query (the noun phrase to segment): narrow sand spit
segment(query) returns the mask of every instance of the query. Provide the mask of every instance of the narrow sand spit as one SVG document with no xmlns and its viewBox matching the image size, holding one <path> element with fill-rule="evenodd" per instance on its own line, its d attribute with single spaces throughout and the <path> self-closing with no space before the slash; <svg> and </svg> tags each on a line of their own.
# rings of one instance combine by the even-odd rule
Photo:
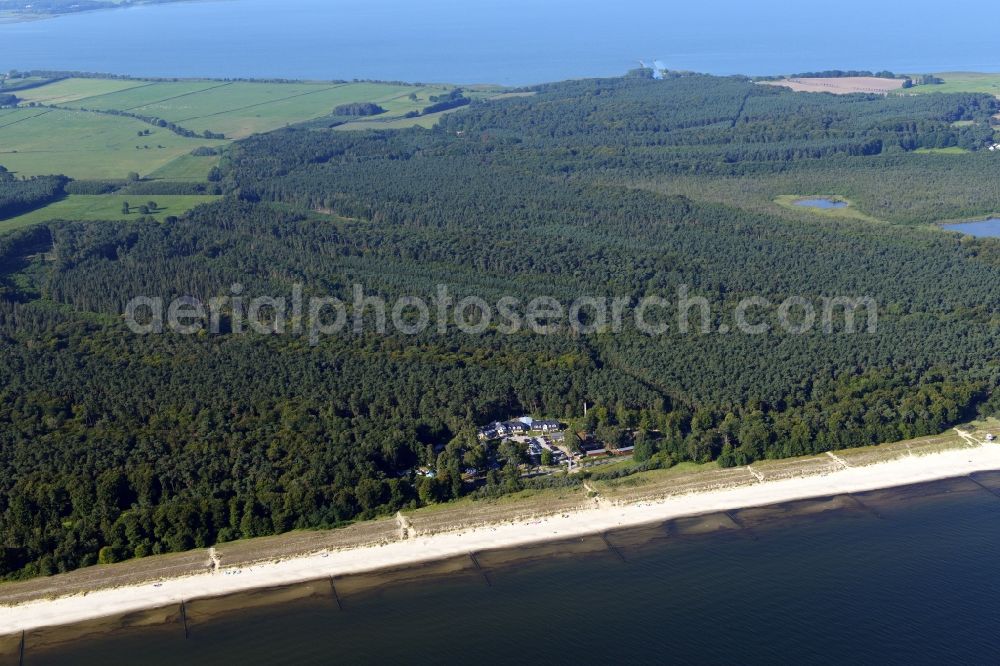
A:
<svg viewBox="0 0 1000 666">
<path fill-rule="evenodd" d="M 206 573 L 170 579 L 158 583 L 97 590 L 86 594 L 0 607 L 0 635 L 162 606 L 196 598 L 289 584 L 440 559 L 488 549 L 507 548 L 549 540 L 593 534 L 620 527 L 633 526 L 697 514 L 731 510 L 844 493 L 867 491 L 967 475 L 973 472 L 1000 469 L 1000 445 L 990 444 L 898 459 L 863 467 L 847 467 L 825 474 L 779 480 L 622 505 L 603 502 L 597 507 L 527 522 L 501 524 L 397 541 L 386 545 L 320 553 L 236 569 L 223 567 Z"/>
</svg>

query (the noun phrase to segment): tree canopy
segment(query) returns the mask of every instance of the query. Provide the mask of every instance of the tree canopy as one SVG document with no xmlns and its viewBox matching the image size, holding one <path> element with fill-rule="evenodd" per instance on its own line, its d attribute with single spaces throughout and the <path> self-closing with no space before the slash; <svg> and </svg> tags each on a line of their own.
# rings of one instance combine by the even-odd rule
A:
<svg viewBox="0 0 1000 666">
<path fill-rule="evenodd" d="M 326 527 L 471 493 L 489 496 L 522 488 L 520 449 L 476 442 L 475 426 L 527 413 L 578 421 L 586 401 L 591 426 L 607 439 L 635 445 L 639 460 L 694 461 L 731 465 L 931 434 L 998 405 L 994 310 L 1000 296 L 1000 246 L 911 224 L 1000 209 L 995 157 L 982 150 L 998 101 L 984 94 L 905 97 L 803 95 L 734 77 L 676 76 L 660 80 L 632 77 L 547 84 L 501 100 L 473 103 L 460 94 L 436 103 L 468 105 L 430 130 L 339 132 L 321 128 L 291 128 L 245 139 L 230 149 L 213 179 L 227 198 L 166 222 L 54 222 L 0 236 L 0 576 L 19 577 L 306 527 Z M 868 296 L 878 303 L 878 331 L 851 334 L 817 328 L 807 333 L 647 335 L 629 323 L 614 335 L 502 333 L 494 327 L 466 335 L 453 323 L 416 334 L 343 333 L 310 344 L 301 336 L 234 335 L 227 310 L 220 335 L 134 335 L 121 322 L 126 303 L 136 295 L 226 297 L 237 282 L 246 297 L 289 295 L 293 287 L 350 301 L 354 283 L 374 295 L 431 297 L 442 283 L 458 298 L 620 296 L 675 295 L 682 286 L 708 303 L 714 332 L 741 298 Z M 833 218 L 812 221 L 768 207 L 769 188 L 795 186 L 847 194 L 896 224 Z M 0 176 L 0 202 L 40 202 L 58 192 L 57 180 L 20 181 Z M 944 158 L 914 152 L 928 146 L 963 145 L 973 152 Z M 462 477 L 467 466 L 489 470 L 477 483 Z M 134 182 L 136 196 L 157 194 Z"/>
</svg>

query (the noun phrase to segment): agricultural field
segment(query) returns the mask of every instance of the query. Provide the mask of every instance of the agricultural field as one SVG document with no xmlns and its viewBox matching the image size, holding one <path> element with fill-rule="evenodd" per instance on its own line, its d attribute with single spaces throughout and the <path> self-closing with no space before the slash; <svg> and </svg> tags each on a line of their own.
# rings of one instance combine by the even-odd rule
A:
<svg viewBox="0 0 1000 666">
<path fill-rule="evenodd" d="M 986 93 L 1000 96 L 1000 73 L 948 72 L 934 75 L 944 80 L 944 84 L 918 85 L 900 92 L 900 94 L 956 93 L 961 92 L 975 92 Z"/>
<path fill-rule="evenodd" d="M 416 127 L 430 128 L 437 124 L 445 114 L 454 112 L 457 108 L 412 118 L 398 117 L 388 117 L 361 119 L 338 125 L 335 129 L 339 131 L 347 131 L 371 129 L 381 129 L 386 130 Z"/>
<path fill-rule="evenodd" d="M 903 87 L 903 80 L 872 77 L 835 77 L 831 78 L 792 78 L 775 81 L 762 81 L 763 84 L 786 87 L 798 92 L 823 92 L 836 94 L 870 93 L 885 94 Z"/>
<path fill-rule="evenodd" d="M 133 171 L 145 180 L 186 183 L 206 183 L 211 169 L 220 163 L 220 155 L 192 155 L 197 148 L 223 148 L 233 140 L 303 122 L 344 121 L 331 115 L 336 106 L 356 102 L 372 102 L 384 107 L 385 113 L 350 121 L 342 129 L 432 127 L 448 111 L 411 118 L 404 117 L 431 104 L 431 97 L 452 91 L 451 86 L 368 83 L 288 83 L 196 80 L 164 81 L 82 78 L 69 78 L 17 92 L 22 101 L 20 108 L 0 109 L 0 164 L 19 176 L 62 174 L 74 179 L 123 181 Z M 114 195 L 90 196 L 72 195 L 49 206 L 0 223 L 0 232 L 54 219 L 91 220 L 123 219 L 120 206 L 130 197 Z M 206 196 L 131 197 L 134 206 L 151 197 L 162 207 L 153 215 L 158 219 L 182 213 L 214 198 Z M 198 134 L 223 134 L 226 139 L 207 139 L 200 136 L 184 136 L 167 128 L 125 114 L 161 119 Z M 488 86 L 468 91 L 471 98 L 493 98 L 499 91 Z"/>
<path fill-rule="evenodd" d="M 428 95 L 444 93 L 451 88 L 443 86 L 419 87 L 397 84 L 369 83 L 288 83 L 197 81 L 110 81 L 98 79 L 69 79 L 30 91 L 23 99 L 77 109 L 100 111 L 122 111 L 144 116 L 160 118 L 199 133 L 207 131 L 223 134 L 231 140 L 328 115 L 337 105 L 354 102 L 373 102 L 382 105 L 388 112 L 381 117 L 401 116 L 409 111 L 426 106 Z M 415 92 L 417 99 L 409 98 Z"/>
<path fill-rule="evenodd" d="M 182 137 L 164 128 L 153 127 L 136 119 L 52 108 L 21 108 L 6 111 L 0 117 L 0 164 L 20 176 L 62 174 L 77 179 L 124 179 L 131 171 L 145 176 L 202 146 L 221 146 L 221 141 Z M 149 136 L 138 136 L 148 130 Z"/>
<path fill-rule="evenodd" d="M 201 183 L 206 181 L 210 170 L 219 163 L 219 156 L 198 156 L 186 154 L 147 175 L 147 180 L 158 180 Z"/>
<path fill-rule="evenodd" d="M 985 93 L 1000 96 L 1000 73 L 950 72 L 933 74 L 944 80 L 943 84 L 916 85 L 910 88 L 903 88 L 903 79 L 883 79 L 871 77 L 801 78 L 795 78 L 776 81 L 760 81 L 764 84 L 782 86 L 801 92 L 828 92 L 836 94 L 865 93 L 874 93 L 902 95 L 941 93 Z"/>
<path fill-rule="evenodd" d="M 383 107 L 386 113 L 350 122 L 350 129 L 432 126 L 442 114 L 406 119 L 405 114 L 429 106 L 431 96 L 447 93 L 452 87 L 373 83 L 283 83 L 194 80 L 169 81 L 69 78 L 19 92 L 22 108 L 0 110 L 0 164 L 22 176 L 61 174 L 80 180 L 123 179 L 132 171 L 146 178 L 202 183 L 219 160 L 218 156 L 194 157 L 189 154 L 198 147 L 220 147 L 235 139 L 329 116 L 336 106 L 355 102 L 373 102 Z M 199 134 L 209 132 L 226 136 L 225 140 L 188 137 L 120 113 L 162 119 Z"/>
<path fill-rule="evenodd" d="M 39 85 L 49 80 L 40 76 L 29 76 L 14 78 L 15 79 L 4 78 L 0 74 L 0 91 L 15 91 L 25 87 L 30 87 L 35 85 Z"/>
<path fill-rule="evenodd" d="M 463 107 L 422 115 L 418 117 L 408 118 L 395 112 L 405 105 L 407 111 L 412 109 L 412 104 L 418 101 L 417 108 L 430 104 L 429 96 L 441 92 L 440 88 L 422 88 L 416 92 L 417 100 L 396 98 L 380 104 L 388 111 L 378 116 L 351 121 L 335 128 L 340 131 L 371 129 L 403 129 L 411 127 L 433 128 L 445 115 L 458 111 Z M 484 86 L 465 90 L 465 95 L 473 100 L 497 100 L 512 97 L 530 96 L 535 93 L 504 93 L 493 87 Z"/>
<path fill-rule="evenodd" d="M 78 100 L 115 92 L 144 85 L 143 81 L 110 79 L 76 78 L 70 78 L 57 81 L 46 85 L 16 92 L 18 97 L 28 103 L 32 102 L 45 105 L 70 103 Z"/>
<path fill-rule="evenodd" d="M 220 197 L 207 195 L 112 195 L 72 195 L 44 207 L 11 219 L 0 221 L 0 233 L 52 220 L 96 221 L 136 219 L 143 216 L 136 208 L 152 201 L 157 205 L 156 211 L 150 211 L 150 216 L 160 221 L 169 216 L 178 216 L 199 205 L 215 201 Z M 128 215 L 123 214 L 123 205 L 127 201 L 134 210 Z"/>
</svg>

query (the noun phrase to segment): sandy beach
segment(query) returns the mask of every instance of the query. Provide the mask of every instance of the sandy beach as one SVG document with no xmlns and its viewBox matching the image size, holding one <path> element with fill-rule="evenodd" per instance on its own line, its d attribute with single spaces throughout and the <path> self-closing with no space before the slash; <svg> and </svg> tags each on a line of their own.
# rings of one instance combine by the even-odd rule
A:
<svg viewBox="0 0 1000 666">
<path fill-rule="evenodd" d="M 862 467 L 849 467 L 825 474 L 763 482 L 754 485 L 709 491 L 629 504 L 600 503 L 591 508 L 524 522 L 507 523 L 402 540 L 390 544 L 314 554 L 236 568 L 223 566 L 211 572 L 163 580 L 161 582 L 99 590 L 86 594 L 0 607 L 0 635 L 65 624 L 178 603 L 187 600 L 418 563 L 481 551 L 598 533 L 617 528 L 633 526 L 699 514 L 769 505 L 789 501 L 887 488 L 961 476 L 971 473 L 1000 469 L 1000 443 L 983 445 L 903 458 Z"/>
</svg>

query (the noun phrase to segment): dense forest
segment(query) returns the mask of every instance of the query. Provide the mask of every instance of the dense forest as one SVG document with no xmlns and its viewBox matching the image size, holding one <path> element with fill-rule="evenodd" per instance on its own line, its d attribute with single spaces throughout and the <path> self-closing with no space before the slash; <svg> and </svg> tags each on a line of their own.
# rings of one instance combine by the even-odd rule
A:
<svg viewBox="0 0 1000 666">
<path fill-rule="evenodd" d="M 16 578 L 298 528 L 325 527 L 472 493 L 492 495 L 525 487 L 518 470 L 523 451 L 476 442 L 475 426 L 525 413 L 583 423 L 582 402 L 592 405 L 586 425 L 609 439 L 636 431 L 642 459 L 663 467 L 690 460 L 731 465 L 931 434 L 999 406 L 995 311 L 1000 293 L 1000 244 L 902 224 L 787 214 L 769 207 L 749 183 L 802 184 L 852 195 L 866 211 L 903 210 L 894 223 L 999 211 L 998 162 L 984 150 L 998 102 L 985 94 L 902 97 L 807 95 L 731 78 L 676 76 L 661 80 L 635 76 L 538 86 L 502 100 L 468 103 L 431 130 L 340 132 L 317 127 L 290 128 L 237 142 L 225 155 L 215 184 L 227 197 L 170 222 L 56 222 L 0 236 L 0 576 Z M 551 334 L 460 331 L 453 320 L 416 334 L 345 332 L 310 343 L 303 333 L 236 335 L 230 307 L 218 335 L 133 335 L 121 320 L 127 302 L 136 296 L 228 296 L 237 282 L 245 295 L 289 296 L 297 283 L 310 295 L 330 295 L 351 304 L 353 284 L 374 295 L 431 297 L 444 284 L 456 298 L 553 298 L 674 296 L 682 287 L 708 302 L 714 332 L 742 298 L 866 296 L 878 303 L 877 331 L 813 330 L 805 333 L 646 335 L 628 317 L 618 333 L 587 335 L 564 327 Z M 915 153 L 926 146 L 965 146 L 970 153 L 943 157 Z M 478 484 L 462 479 L 467 467 L 490 470 Z M 903 182 L 911 191 L 890 192 L 887 184 Z M 746 197 L 724 187 L 745 182 Z M 436 470 L 436 477 L 416 475 L 419 466 Z"/>
</svg>

